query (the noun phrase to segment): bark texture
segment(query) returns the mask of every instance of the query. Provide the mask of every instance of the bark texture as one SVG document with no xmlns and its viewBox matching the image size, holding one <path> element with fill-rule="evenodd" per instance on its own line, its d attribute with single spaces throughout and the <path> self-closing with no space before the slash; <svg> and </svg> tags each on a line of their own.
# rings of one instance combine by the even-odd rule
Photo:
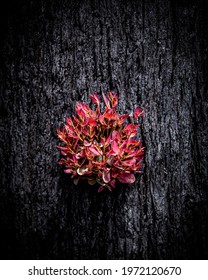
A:
<svg viewBox="0 0 208 280">
<path fill-rule="evenodd" d="M 2 259 L 199 259 L 208 258 L 208 174 L 207 170 L 208 154 L 207 136 L 208 110 L 207 94 L 208 90 L 208 33 L 207 12 L 204 1 L 164 1 L 160 0 L 126 1 L 113 0 L 99 1 L 94 0 L 84 1 L 55 0 L 31 1 L 21 0 L 14 4 L 9 2 L 2 8 L 1 27 L 1 51 L 0 82 L 1 86 L 0 105 L 0 229 L 2 237 L 0 241 L 0 254 Z M 138 103 L 146 112 L 142 124 L 142 135 L 143 143 L 146 148 L 143 173 L 133 186 L 117 188 L 114 192 L 102 192 L 98 194 L 95 189 L 83 183 L 82 186 L 74 186 L 69 175 L 64 174 L 62 168 L 56 164 L 61 156 L 55 145 L 59 144 L 55 130 L 64 122 L 65 117 L 74 113 L 75 100 L 89 102 L 89 93 L 95 91 L 99 93 L 110 89 L 117 91 L 120 102 L 119 109 L 122 113 L 132 111 Z"/>
</svg>

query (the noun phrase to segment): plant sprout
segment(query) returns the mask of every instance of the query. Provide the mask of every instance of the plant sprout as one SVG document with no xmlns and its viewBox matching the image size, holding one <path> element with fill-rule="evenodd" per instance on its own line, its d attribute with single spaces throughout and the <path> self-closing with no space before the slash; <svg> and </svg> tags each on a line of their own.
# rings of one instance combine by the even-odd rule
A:
<svg viewBox="0 0 208 280">
<path fill-rule="evenodd" d="M 64 145 L 62 146 L 57 146 L 61 151 L 62 158 L 58 163 L 65 167 L 64 172 L 71 175 L 76 186 L 80 181 L 84 179 L 88 181 L 89 185 L 99 184 L 99 192 L 105 189 L 112 190 L 118 182 L 126 184 L 131 184 L 135 182 L 135 173 L 140 173 L 142 169 L 142 162 L 144 151 L 141 141 L 136 139 L 138 132 L 139 125 L 136 120 L 144 114 L 142 110 L 139 106 L 135 110 L 132 117 L 127 114 L 119 115 L 116 109 L 118 102 L 118 98 L 115 92 L 109 92 L 102 95 L 105 105 L 104 111 L 101 113 L 100 103 L 100 99 L 97 93 L 89 95 L 96 108 L 93 111 L 86 103 L 77 102 L 75 107 L 76 115 L 71 117 L 66 118 L 66 122 L 62 129 L 57 129 L 58 136 Z"/>
</svg>

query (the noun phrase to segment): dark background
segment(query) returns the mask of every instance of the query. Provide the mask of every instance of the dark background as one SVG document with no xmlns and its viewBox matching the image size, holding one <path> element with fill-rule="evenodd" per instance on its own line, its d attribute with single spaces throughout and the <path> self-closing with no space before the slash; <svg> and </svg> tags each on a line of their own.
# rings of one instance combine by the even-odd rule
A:
<svg viewBox="0 0 208 280">
<path fill-rule="evenodd" d="M 0 65 L 0 225 L 0 255 L 2 259 L 208 259 L 208 192 L 207 175 L 208 147 L 207 142 L 208 104 L 207 100 L 208 84 L 208 20 L 205 1 L 170 1 L 158 0 L 128 1 L 110 0 L 102 1 L 22 0 L 15 3 L 8 1 L 0 5 L 0 44 L 1 48 Z M 109 89 L 116 90 L 120 100 L 119 113 L 130 113 L 139 103 L 146 112 L 142 122 L 142 140 L 146 149 L 143 175 L 131 186 L 120 186 L 112 193 L 106 191 L 98 194 L 96 189 L 84 183 L 80 186 L 74 186 L 70 178 L 57 163 L 61 155 L 55 146 L 59 143 L 55 130 L 64 122 L 66 116 L 73 114 L 76 100 L 89 103 L 89 93 L 96 90 L 99 94 Z"/>
</svg>

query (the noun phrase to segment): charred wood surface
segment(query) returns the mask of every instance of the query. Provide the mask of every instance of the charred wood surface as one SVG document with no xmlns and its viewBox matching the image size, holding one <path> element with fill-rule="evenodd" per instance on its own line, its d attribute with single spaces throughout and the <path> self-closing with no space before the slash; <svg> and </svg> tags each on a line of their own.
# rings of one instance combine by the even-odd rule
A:
<svg viewBox="0 0 208 280">
<path fill-rule="evenodd" d="M 207 174 L 208 148 L 207 141 L 208 105 L 207 101 L 208 83 L 208 25 L 205 1 L 164 1 L 160 0 L 126 1 L 113 0 L 99 1 L 46 1 L 10 1 L 1 8 L 1 55 L 0 78 L 1 89 L 0 100 L 0 230 L 2 236 L 0 240 L 0 254 L 2 259 L 199 259 L 208 258 L 208 191 Z M 66 117 L 73 114 L 75 101 L 89 102 L 89 93 L 96 91 L 100 93 L 110 89 L 116 91 L 119 97 L 119 112 L 129 113 L 139 104 L 145 112 L 141 127 L 142 139 L 145 149 L 144 170 L 142 175 L 133 186 L 121 186 L 111 193 L 106 191 L 98 194 L 96 190 L 84 183 L 80 186 L 73 185 L 69 175 L 64 174 L 61 167 L 56 164 L 61 155 L 55 146 L 60 143 L 56 134 L 56 128 L 62 124 Z"/>
</svg>

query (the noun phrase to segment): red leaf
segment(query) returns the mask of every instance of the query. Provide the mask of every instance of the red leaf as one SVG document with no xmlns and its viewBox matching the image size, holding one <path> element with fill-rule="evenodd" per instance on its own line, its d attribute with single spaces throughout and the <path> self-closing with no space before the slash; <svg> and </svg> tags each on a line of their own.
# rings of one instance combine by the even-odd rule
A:
<svg viewBox="0 0 208 280">
<path fill-rule="evenodd" d="M 102 94 L 103 98 L 107 108 L 110 109 L 111 107 L 110 108 L 110 103 L 108 99 L 107 98 L 103 92 Z"/>
<path fill-rule="evenodd" d="M 98 190 L 98 192 L 100 192 L 105 189 L 104 188 L 103 186 L 100 186 Z"/>
<path fill-rule="evenodd" d="M 73 126 L 73 122 L 71 118 L 69 117 L 70 118 L 66 118 L 66 122 L 70 125 Z"/>
<path fill-rule="evenodd" d="M 123 114 L 125 115 L 121 115 L 119 118 L 119 124 L 123 124 L 125 119 L 126 119 L 130 116 L 127 114 Z"/>
<path fill-rule="evenodd" d="M 115 91 L 113 94 L 110 90 L 110 92 L 108 92 L 108 96 L 111 102 L 112 108 L 115 108 L 117 106 L 118 102 L 118 96 L 117 98 Z"/>
<path fill-rule="evenodd" d="M 115 110 L 111 109 L 108 109 L 108 111 L 107 109 L 103 115 L 103 117 L 108 119 L 111 120 L 117 120 L 118 118 L 118 114 L 113 111 Z"/>
<path fill-rule="evenodd" d="M 135 110 L 134 113 L 134 118 L 137 118 L 143 115 L 143 109 L 142 111 L 141 107 L 138 106 Z"/>
<path fill-rule="evenodd" d="M 97 123 L 93 118 L 89 118 L 88 120 L 88 124 L 91 126 L 96 126 L 97 124 Z"/>
<path fill-rule="evenodd" d="M 115 180 L 111 180 L 110 183 L 110 184 L 114 189 L 115 187 Z"/>
<path fill-rule="evenodd" d="M 95 95 L 91 94 L 90 93 L 90 97 L 92 101 L 98 105 L 100 104 L 100 100 L 96 92 L 93 94 Z"/>
</svg>

